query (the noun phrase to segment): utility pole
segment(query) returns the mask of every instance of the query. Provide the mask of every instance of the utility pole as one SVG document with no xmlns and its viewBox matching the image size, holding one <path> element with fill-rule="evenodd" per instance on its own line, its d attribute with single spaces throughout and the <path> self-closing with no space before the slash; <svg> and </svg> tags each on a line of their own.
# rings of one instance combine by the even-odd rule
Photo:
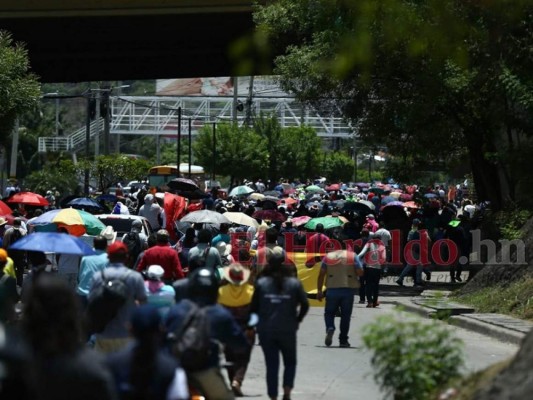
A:
<svg viewBox="0 0 533 400">
<path fill-rule="evenodd" d="M 245 123 L 246 127 L 251 125 L 252 115 L 252 103 L 253 95 L 254 75 L 250 76 L 249 89 L 248 97 L 246 101 L 246 110 Z"/>
<path fill-rule="evenodd" d="M 181 176 L 180 172 L 181 148 L 181 128 L 182 112 L 181 107 L 178 107 L 178 111 L 177 136 L 177 177 Z"/>
<path fill-rule="evenodd" d="M 189 118 L 188 123 L 188 135 L 189 141 L 188 156 L 189 160 L 188 165 L 188 178 L 191 179 L 192 175 L 191 171 L 192 157 L 192 120 L 193 119 Z"/>
<path fill-rule="evenodd" d="M 85 150 L 85 155 L 86 163 L 84 177 L 84 192 L 87 197 L 89 194 L 89 173 L 88 164 L 90 149 L 90 139 L 91 117 L 91 109 L 92 93 L 93 92 L 89 91 L 86 96 L 87 103 L 86 107 L 86 127 Z"/>
<path fill-rule="evenodd" d="M 10 171 L 9 178 L 16 178 L 17 172 L 18 151 L 19 137 L 19 121 L 17 117 L 13 128 L 12 145 L 11 154 Z"/>
<path fill-rule="evenodd" d="M 238 108 L 237 110 L 238 104 L 238 77 L 233 77 L 233 107 L 232 111 L 233 121 L 234 124 L 237 124 L 237 114 Z"/>
<path fill-rule="evenodd" d="M 97 128 L 99 131 L 99 122 L 101 115 L 101 92 L 98 92 L 96 96 L 95 97 L 95 119 L 97 122 Z M 100 145 L 99 136 L 99 132 L 98 130 L 95 136 L 95 144 L 94 159 L 96 160 L 99 155 L 99 149 Z"/>
<path fill-rule="evenodd" d="M 215 171 L 216 169 L 216 123 L 215 121 L 213 124 L 213 135 L 212 142 L 213 147 L 212 154 L 212 164 L 213 162 L 212 169 L 212 175 L 211 179 L 213 183 L 215 181 L 216 173 Z"/>
<path fill-rule="evenodd" d="M 102 111 L 104 111 L 103 115 L 104 121 L 104 130 L 103 128 L 104 136 L 104 154 L 109 156 L 110 152 L 110 120 L 111 116 L 110 101 L 110 93 L 112 89 L 107 82 L 103 88 L 102 95 Z"/>
</svg>

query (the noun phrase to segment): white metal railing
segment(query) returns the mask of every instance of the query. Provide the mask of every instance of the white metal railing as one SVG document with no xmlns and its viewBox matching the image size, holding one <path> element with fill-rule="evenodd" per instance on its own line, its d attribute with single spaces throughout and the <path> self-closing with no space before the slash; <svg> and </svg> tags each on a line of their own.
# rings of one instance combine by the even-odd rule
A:
<svg viewBox="0 0 533 400">
<path fill-rule="evenodd" d="M 86 127 L 82 127 L 73 133 L 67 136 L 40 137 L 38 143 L 38 150 L 40 153 L 65 151 L 66 152 L 75 152 L 84 146 L 86 137 Z M 90 137 L 93 138 L 102 132 L 103 128 L 103 118 L 91 122 L 90 131 Z"/>
<path fill-rule="evenodd" d="M 196 134 L 205 124 L 224 121 L 233 122 L 233 97 L 206 97 L 200 96 L 178 97 L 144 97 L 122 96 L 111 98 L 111 108 L 112 112 L 111 133 L 116 134 L 136 134 L 140 135 L 153 134 L 158 135 L 171 133 L 175 135 L 177 130 L 178 110 L 181 107 L 182 117 L 182 133 L 187 132 L 189 119 L 192 119 L 192 133 Z M 339 116 L 329 117 L 321 115 L 315 110 L 309 107 L 304 107 L 292 97 L 274 98 L 257 96 L 252 99 L 250 111 L 253 117 L 263 113 L 277 116 L 282 127 L 300 126 L 306 124 L 314 128 L 319 136 L 328 137 L 353 137 L 354 129 Z M 239 124 L 243 124 L 247 116 L 246 109 L 236 115 Z M 246 98 L 241 96 L 238 100 L 246 106 Z"/>
<path fill-rule="evenodd" d="M 194 136 L 203 126 L 214 122 L 233 121 L 234 97 L 209 97 L 199 96 L 176 97 L 112 96 L 110 100 L 111 111 L 110 134 L 147 135 L 177 135 L 178 109 L 182 111 L 182 122 L 181 131 L 184 135 L 188 133 L 189 118 L 191 122 L 191 132 Z M 261 113 L 277 116 L 282 127 L 297 127 L 305 124 L 315 129 L 319 137 L 353 137 L 355 129 L 339 116 L 324 116 L 311 107 L 304 106 L 291 97 L 278 97 L 254 96 L 247 111 L 247 97 L 239 97 L 238 101 L 244 105 L 243 111 L 237 112 L 237 122 L 242 125 L 248 117 L 255 118 Z M 84 147 L 86 136 L 86 128 L 82 127 L 70 135 L 62 137 L 40 137 L 38 152 L 57 151 L 75 152 Z M 102 132 L 104 119 L 91 122 L 91 138 Z M 339 110 L 335 110 L 337 115 L 341 115 Z"/>
</svg>

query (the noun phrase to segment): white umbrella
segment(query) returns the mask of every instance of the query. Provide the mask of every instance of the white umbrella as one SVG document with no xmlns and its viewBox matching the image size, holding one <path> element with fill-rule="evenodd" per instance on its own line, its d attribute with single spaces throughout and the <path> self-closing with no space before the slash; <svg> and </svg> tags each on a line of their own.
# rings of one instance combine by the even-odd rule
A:
<svg viewBox="0 0 533 400">
<path fill-rule="evenodd" d="M 265 197 L 265 195 L 261 193 L 254 193 L 250 194 L 249 198 L 253 200 L 260 201 L 258 200 L 263 200 Z"/>
<path fill-rule="evenodd" d="M 259 223 L 253 218 L 241 212 L 227 212 L 222 215 L 226 217 L 230 220 L 230 221 L 236 224 L 249 226 L 257 228 L 259 227 Z"/>
<path fill-rule="evenodd" d="M 238 186 L 232 189 L 230 193 L 229 192 L 229 196 L 244 196 L 254 192 L 254 190 L 249 187 L 245 185 L 241 185 L 243 186 Z"/>
<path fill-rule="evenodd" d="M 185 217 L 181 218 L 180 222 L 201 223 L 221 224 L 222 223 L 230 224 L 232 222 L 228 218 L 221 214 L 217 212 L 209 210 L 198 210 L 200 211 L 195 211 L 188 214 Z"/>
</svg>

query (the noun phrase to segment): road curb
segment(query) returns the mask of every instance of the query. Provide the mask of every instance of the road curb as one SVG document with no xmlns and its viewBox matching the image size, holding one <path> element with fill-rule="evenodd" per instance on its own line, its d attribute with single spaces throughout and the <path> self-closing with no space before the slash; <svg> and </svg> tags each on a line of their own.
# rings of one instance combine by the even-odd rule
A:
<svg viewBox="0 0 533 400">
<path fill-rule="evenodd" d="M 449 324 L 485 335 L 501 341 L 508 342 L 513 344 L 520 345 L 523 339 L 527 335 L 522 333 L 512 330 L 499 327 L 492 324 L 480 321 L 464 316 L 453 316 L 448 319 Z"/>
<path fill-rule="evenodd" d="M 513 330 L 507 329 L 488 323 L 472 319 L 467 316 L 460 316 L 456 315 L 440 321 L 471 331 L 505 342 L 520 345 L 526 334 L 518 332 Z M 403 310 L 409 312 L 414 313 L 424 318 L 435 318 L 436 312 L 429 308 L 408 302 L 400 301 L 391 302 Z"/>
</svg>

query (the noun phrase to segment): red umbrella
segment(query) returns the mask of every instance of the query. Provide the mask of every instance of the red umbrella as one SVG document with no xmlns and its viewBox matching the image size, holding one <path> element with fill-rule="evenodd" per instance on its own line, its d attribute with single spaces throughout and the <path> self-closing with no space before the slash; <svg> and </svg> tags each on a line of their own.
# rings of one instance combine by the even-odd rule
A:
<svg viewBox="0 0 533 400">
<path fill-rule="evenodd" d="M 7 204 L 0 200 L 0 215 L 2 215 L 3 216 L 12 214 L 12 210 L 13 211 Z"/>
<path fill-rule="evenodd" d="M 35 206 L 48 206 L 49 202 L 42 196 L 38 194 L 30 192 L 20 192 L 10 197 L 7 201 L 7 203 L 16 203 Z"/>
<path fill-rule="evenodd" d="M 281 221 L 283 222 L 287 219 L 284 215 L 279 212 L 275 210 L 261 210 L 256 212 L 251 216 L 254 218 L 265 220 L 276 221 Z"/>
<path fill-rule="evenodd" d="M 333 185 L 326 186 L 325 190 L 328 191 L 336 191 L 340 190 L 340 185 L 338 184 L 331 184 Z"/>
<path fill-rule="evenodd" d="M 403 206 L 407 208 L 411 208 L 418 209 L 419 207 L 419 205 L 413 201 L 408 201 L 404 203 L 403 202 Z"/>
</svg>

